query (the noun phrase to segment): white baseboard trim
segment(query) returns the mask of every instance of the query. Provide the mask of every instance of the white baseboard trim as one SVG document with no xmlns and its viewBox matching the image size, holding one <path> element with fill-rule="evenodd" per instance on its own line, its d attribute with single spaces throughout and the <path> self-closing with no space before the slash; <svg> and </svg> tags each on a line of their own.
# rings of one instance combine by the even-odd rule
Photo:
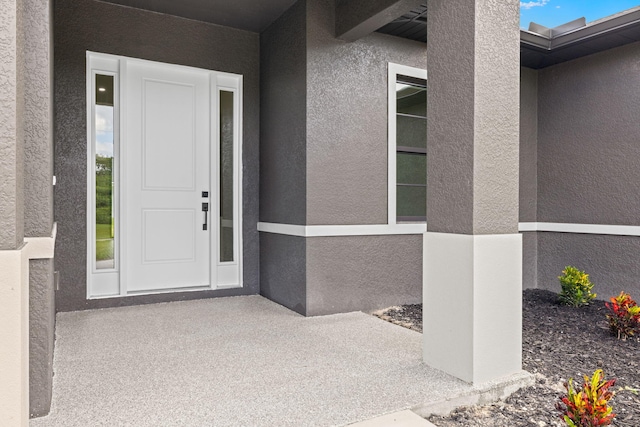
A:
<svg viewBox="0 0 640 427">
<path fill-rule="evenodd" d="M 426 223 L 385 224 L 361 225 L 300 225 L 260 222 L 257 224 L 258 231 L 270 233 L 302 237 L 324 237 L 347 236 L 363 236 L 386 235 L 420 235 L 426 232 Z"/>
<path fill-rule="evenodd" d="M 618 225 L 590 224 L 561 223 L 539 222 L 521 222 L 519 225 L 519 232 L 555 232 L 564 233 L 587 234 L 607 235 L 628 236 L 640 236 L 640 226 Z"/>
</svg>

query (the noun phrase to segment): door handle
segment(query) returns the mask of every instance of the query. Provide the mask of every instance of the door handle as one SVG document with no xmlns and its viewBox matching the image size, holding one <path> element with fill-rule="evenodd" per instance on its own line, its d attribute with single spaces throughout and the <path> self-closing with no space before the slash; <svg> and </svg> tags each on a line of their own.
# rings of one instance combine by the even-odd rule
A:
<svg viewBox="0 0 640 427">
<path fill-rule="evenodd" d="M 203 229 L 205 232 L 208 228 L 208 216 L 209 204 L 205 202 L 203 202 L 202 205 L 202 210 L 204 213 L 204 220 Z"/>
</svg>

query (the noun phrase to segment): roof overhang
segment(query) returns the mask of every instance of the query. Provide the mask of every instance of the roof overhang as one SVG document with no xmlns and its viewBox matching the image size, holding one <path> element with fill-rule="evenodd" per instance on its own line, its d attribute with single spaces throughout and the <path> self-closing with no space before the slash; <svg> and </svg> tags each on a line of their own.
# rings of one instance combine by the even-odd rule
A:
<svg viewBox="0 0 640 427">
<path fill-rule="evenodd" d="M 521 65 L 529 68 L 538 69 L 631 43 L 640 41 L 640 6 L 608 17 L 586 24 L 584 18 L 550 29 L 532 23 L 529 30 L 521 30 Z"/>
</svg>

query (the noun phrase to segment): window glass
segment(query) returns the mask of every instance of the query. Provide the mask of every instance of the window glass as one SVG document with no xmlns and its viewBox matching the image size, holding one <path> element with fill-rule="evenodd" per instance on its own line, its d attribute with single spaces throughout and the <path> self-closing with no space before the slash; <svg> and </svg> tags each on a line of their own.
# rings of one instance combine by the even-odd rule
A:
<svg viewBox="0 0 640 427">
<path fill-rule="evenodd" d="M 426 156 L 422 154 L 405 153 L 399 152 L 397 154 L 397 184 L 400 185 L 405 184 L 426 185 Z"/>
<path fill-rule="evenodd" d="M 115 263 L 114 202 L 113 198 L 114 190 L 114 82 L 114 76 L 96 74 L 95 79 L 95 175 L 95 199 L 96 203 L 95 210 L 95 265 L 97 270 L 114 269 Z"/>
<path fill-rule="evenodd" d="M 399 75 L 396 84 L 396 209 L 397 220 L 426 220 L 426 152 L 427 136 L 426 119 L 427 97 L 426 80 Z"/>
<path fill-rule="evenodd" d="M 420 220 L 424 221 L 426 214 L 426 186 L 412 186 L 398 185 L 397 190 L 397 217 L 406 221 L 413 220 L 419 221 Z"/>
<path fill-rule="evenodd" d="M 233 261 L 234 234 L 233 223 L 234 216 L 233 201 L 233 167 L 234 163 L 233 159 L 234 137 L 234 93 L 229 91 L 220 91 L 220 261 L 223 262 Z"/>
</svg>

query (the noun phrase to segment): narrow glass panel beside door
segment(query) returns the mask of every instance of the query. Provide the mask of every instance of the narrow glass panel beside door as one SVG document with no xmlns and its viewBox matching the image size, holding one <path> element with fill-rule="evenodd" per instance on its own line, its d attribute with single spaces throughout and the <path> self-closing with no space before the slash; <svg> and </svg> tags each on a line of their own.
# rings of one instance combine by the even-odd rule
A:
<svg viewBox="0 0 640 427">
<path fill-rule="evenodd" d="M 115 248 L 114 183 L 114 76 L 96 74 L 95 79 L 95 145 L 95 235 L 95 270 L 115 269 Z"/>
<path fill-rule="evenodd" d="M 234 219 L 234 184 L 233 180 L 234 170 L 234 161 L 233 157 L 234 143 L 234 92 L 221 90 L 219 93 L 220 98 L 220 201 L 220 262 L 226 262 L 233 261 L 234 237 L 233 221 Z"/>
</svg>

